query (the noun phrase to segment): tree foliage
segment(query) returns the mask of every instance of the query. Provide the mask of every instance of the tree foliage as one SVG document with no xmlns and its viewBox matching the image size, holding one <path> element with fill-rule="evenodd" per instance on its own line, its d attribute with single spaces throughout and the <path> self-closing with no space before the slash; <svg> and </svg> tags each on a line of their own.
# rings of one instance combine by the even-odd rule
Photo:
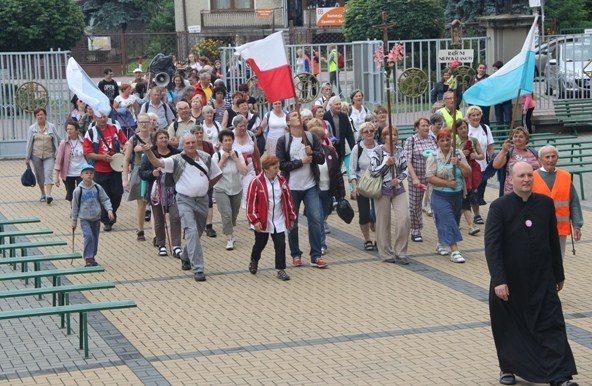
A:
<svg viewBox="0 0 592 386">
<path fill-rule="evenodd" d="M 561 31 L 561 29 L 579 27 L 587 27 L 591 26 L 590 17 L 587 1 L 585 0 L 547 0 L 545 3 L 545 11 L 546 17 L 556 18 L 557 24 L 557 32 Z"/>
<path fill-rule="evenodd" d="M 388 21 L 397 23 L 396 27 L 388 30 L 389 40 L 425 39 L 441 37 L 444 25 L 442 4 L 440 0 L 416 0 L 412 1 L 404 0 L 349 0 L 345 17 L 344 34 L 349 41 L 372 39 L 382 40 L 383 34 L 382 30 L 372 27 L 382 23 L 382 12 L 387 11 Z"/>
<path fill-rule="evenodd" d="M 447 24 L 456 18 L 464 23 L 476 21 L 476 17 L 497 15 L 505 13 L 504 6 L 504 0 L 489 1 L 483 0 L 446 0 L 445 15 Z M 512 0 L 512 14 L 531 14 L 528 0 Z"/>
<path fill-rule="evenodd" d="M 175 30 L 174 19 L 174 0 L 88 0 L 83 3 L 82 7 L 87 23 L 97 32 L 107 32 L 118 31 L 122 29 L 125 31 L 128 25 L 133 22 L 142 22 L 150 32 L 172 32 Z"/>
<path fill-rule="evenodd" d="M 84 31 L 84 17 L 79 7 L 71 0 L 1 0 L 0 8 L 0 51 L 7 52 L 42 51 L 53 49 L 70 50 L 81 37 Z"/>
</svg>

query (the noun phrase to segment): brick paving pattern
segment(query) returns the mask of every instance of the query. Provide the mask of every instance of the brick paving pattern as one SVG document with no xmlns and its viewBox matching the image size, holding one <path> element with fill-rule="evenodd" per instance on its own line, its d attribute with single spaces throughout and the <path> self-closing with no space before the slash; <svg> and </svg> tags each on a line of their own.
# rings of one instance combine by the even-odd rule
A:
<svg viewBox="0 0 592 386">
<path fill-rule="evenodd" d="M 497 385 L 498 365 L 489 326 L 487 295 L 489 280 L 483 249 L 483 232 L 469 237 L 466 224 L 462 223 L 464 241 L 459 244 L 468 262 L 458 265 L 434 253 L 436 240 L 434 222 L 426 217 L 423 243 L 410 243 L 409 252 L 413 262 L 407 267 L 379 262 L 376 252 L 365 252 L 356 217 L 348 226 L 335 215 L 329 217 L 328 254 L 329 268 L 322 270 L 306 266 L 287 270 L 292 280 L 283 283 L 275 277 L 271 242 L 265 251 L 256 277 L 247 270 L 253 240 L 243 213 L 239 217 L 234 251 L 226 251 L 217 209 L 213 218 L 218 238 L 201 237 L 206 258 L 207 283 L 195 283 L 191 274 L 180 270 L 180 261 L 171 257 L 159 257 L 150 241 L 138 242 L 135 238 L 135 203 L 123 202 L 113 232 L 101 233 L 98 260 L 105 269 L 103 273 L 68 277 L 67 283 L 114 281 L 117 288 L 72 295 L 72 302 L 96 302 L 132 298 L 138 303 L 138 308 L 89 314 L 90 359 L 85 360 L 78 347 L 78 315 L 72 317 L 74 333 L 69 336 L 59 328 L 59 317 L 41 317 L 0 322 L 0 383 L 15 385 L 189 385 L 347 384 L 366 385 Z M 565 262 L 567 284 L 561 293 L 569 337 L 580 374 L 575 378 L 582 386 L 592 382 L 592 303 L 589 273 L 592 269 L 590 237 L 585 224 L 583 240 L 576 245 L 577 255 L 572 257 L 570 241 Z M 20 186 L 23 161 L 0 161 L 0 175 L 5 183 L 0 195 L 0 217 L 40 217 L 42 223 L 17 225 L 18 229 L 51 228 L 55 234 L 28 239 L 60 238 L 72 243 L 64 188 L 54 190 L 55 201 L 49 206 L 38 201 L 39 189 Z M 51 296 L 40 300 L 32 297 L 2 300 L 1 310 L 50 305 Z M 72 251 L 71 246 L 44 248 L 36 253 L 63 253 Z M 301 249 L 307 253 L 305 219 L 301 220 Z M 23 282 L 0 282 L 0 290 L 24 287 Z M 77 229 L 74 250 L 82 250 L 82 235 Z M 586 224 L 592 223 L 588 202 L 584 202 Z M 70 261 L 56 261 L 51 267 L 70 268 Z M 488 189 L 486 199 L 494 200 L 497 189 Z M 152 229 L 146 226 L 147 239 L 151 241 Z M 12 272 L 10 267 L 0 266 L 0 272 Z"/>
</svg>

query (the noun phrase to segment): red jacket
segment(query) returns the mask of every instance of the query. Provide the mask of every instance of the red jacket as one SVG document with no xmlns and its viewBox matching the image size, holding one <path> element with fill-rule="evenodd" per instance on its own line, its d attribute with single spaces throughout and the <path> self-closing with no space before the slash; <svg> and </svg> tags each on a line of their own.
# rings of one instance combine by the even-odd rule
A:
<svg viewBox="0 0 592 386">
<path fill-rule="evenodd" d="M 247 193 L 247 205 L 246 212 L 249 223 L 253 224 L 260 223 L 261 231 L 267 231 L 268 221 L 268 191 L 265 174 L 262 172 L 253 179 L 249 185 Z M 282 176 L 278 175 L 280 185 L 282 194 L 282 207 L 285 219 L 285 225 L 289 230 L 296 219 L 296 215 L 292 196 L 286 179 Z"/>
</svg>

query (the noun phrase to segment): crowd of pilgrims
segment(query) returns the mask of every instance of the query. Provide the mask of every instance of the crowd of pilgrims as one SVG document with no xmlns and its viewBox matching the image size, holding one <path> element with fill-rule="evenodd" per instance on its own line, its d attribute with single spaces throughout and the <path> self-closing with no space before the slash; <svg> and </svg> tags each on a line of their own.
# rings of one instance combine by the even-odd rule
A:
<svg viewBox="0 0 592 386">
<path fill-rule="evenodd" d="M 353 90 L 349 104 L 334 94 L 332 84 L 322 84 L 320 96 L 311 106 L 300 111 L 301 125 L 319 141 L 324 157 L 320 162 L 312 161 L 310 165 L 314 178 L 310 181 L 294 178 L 288 180 L 290 190 L 302 190 L 301 183 L 314 185 L 321 214 L 321 241 L 311 241 L 311 254 L 325 255 L 329 248 L 326 234 L 331 232 L 327 220 L 337 202 L 345 198 L 357 201 L 358 212 L 357 219 L 363 241 L 360 248 L 368 251 L 377 250 L 381 261 L 408 264 L 408 240 L 421 243 L 424 215 L 434 220 L 438 238 L 434 247 L 436 252 L 456 263 L 466 261 L 458 245 L 462 240 L 460 219 L 465 218 L 467 235 L 477 235 L 484 221 L 480 214 L 486 183 L 482 176 L 493 153 L 493 139 L 488 126 L 481 123 L 483 115 L 479 106 L 471 106 L 463 119 L 453 120 L 450 115 L 438 111 L 429 118 L 418 118 L 415 123 L 415 134 L 401 143 L 396 126 L 388 128 L 387 110 L 381 105 L 370 111 L 365 105 L 362 90 Z M 132 82 L 118 85 L 110 68 L 97 86 L 111 99 L 113 109 L 108 122 L 121 128 L 129 142 L 120 149 L 125 154 L 122 180 L 128 201 L 136 201 L 137 209 L 136 224 L 138 241 L 146 240 L 145 224 L 152 219 L 155 233 L 153 240 L 159 254 L 179 257 L 181 248 L 179 216 L 170 216 L 170 229 L 175 236 L 168 250 L 162 231 L 166 220 L 161 207 L 151 202 L 152 167 L 146 160 L 142 166 L 142 144 L 151 143 L 162 158 L 182 151 L 182 138 L 187 132 L 195 135 L 198 149 L 208 153 L 223 170 L 223 178 L 209 192 L 210 202 L 205 233 L 210 237 L 217 237 L 217 232 L 212 223 L 214 203 L 218 203 L 227 250 L 234 250 L 235 240 L 234 229 L 240 209 L 246 209 L 249 184 L 262 171 L 261 162 L 264 155 L 279 156 L 281 174 L 289 175 L 289 162 L 306 155 L 279 152 L 278 142 L 290 129 L 288 115 L 292 108 L 283 101 L 273 101 L 267 113 L 261 114 L 257 99 L 250 96 L 247 84 L 240 85 L 233 95 L 228 94 L 224 77 L 218 66 L 202 66 L 190 58 L 186 80 L 180 72 L 174 75 L 168 88 L 156 86 L 136 68 Z M 59 161 L 45 173 L 45 182 L 39 184 L 42 202 L 52 203 L 51 186 L 64 181 L 68 201 L 79 177 L 75 170 L 84 160 L 82 142 L 88 128 L 95 124 L 92 108 L 74 96 L 72 102 L 74 106 L 66 122 L 66 138 L 61 141 L 69 144 L 70 156 L 65 157 L 58 151 L 60 140 L 42 110 L 36 113 L 36 127 L 49 127 L 54 136 L 54 154 L 45 157 L 49 162 L 57 156 Z M 371 199 L 358 192 L 358 182 L 366 170 L 383 177 L 383 191 L 380 198 Z M 299 266 L 302 252 L 290 243 L 293 264 Z M 167 181 L 166 187 L 170 206 L 174 202 L 174 183 Z M 518 130 L 516 135 L 527 141 L 528 131 Z M 313 260 L 320 260 L 323 267 L 327 265 L 322 256 L 314 256 Z M 43 174 L 45 166 L 35 168 L 36 174 Z M 34 136 L 27 147 L 36 148 Z M 510 182 L 501 185 L 511 190 Z M 304 206 L 312 206 L 306 197 Z"/>
</svg>

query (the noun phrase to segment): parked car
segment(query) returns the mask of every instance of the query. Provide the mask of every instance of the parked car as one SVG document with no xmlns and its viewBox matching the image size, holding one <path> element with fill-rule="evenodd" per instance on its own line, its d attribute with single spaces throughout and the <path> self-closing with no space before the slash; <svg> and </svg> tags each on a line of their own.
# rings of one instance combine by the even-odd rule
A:
<svg viewBox="0 0 592 386">
<path fill-rule="evenodd" d="M 570 35 L 556 36 L 552 38 L 548 41 L 540 45 L 535 47 L 535 77 L 542 77 L 546 76 L 546 70 L 549 58 L 549 52 L 554 50 L 557 44 L 566 43 L 580 40 L 585 39 L 588 35 L 579 34 L 577 35 Z"/>
<path fill-rule="evenodd" d="M 559 98 L 590 98 L 590 77 L 584 72 L 584 68 L 589 65 L 592 60 L 592 36 L 588 38 L 566 42 L 558 43 L 553 49 L 549 51 L 549 58 L 546 69 L 546 79 L 550 92 L 556 89 Z"/>
</svg>

